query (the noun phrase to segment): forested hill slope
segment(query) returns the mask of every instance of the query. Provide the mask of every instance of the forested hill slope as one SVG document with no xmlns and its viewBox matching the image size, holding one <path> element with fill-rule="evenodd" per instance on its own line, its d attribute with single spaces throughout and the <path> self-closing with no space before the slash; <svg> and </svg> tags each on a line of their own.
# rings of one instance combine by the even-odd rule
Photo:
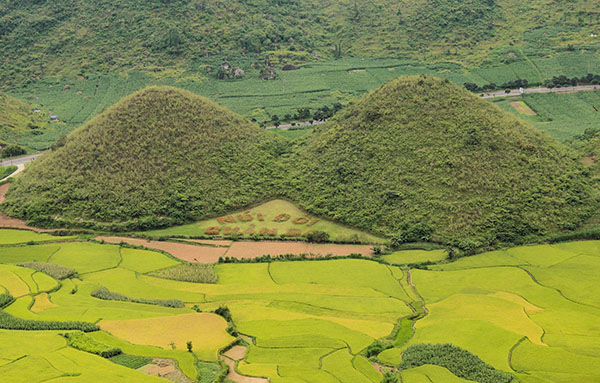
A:
<svg viewBox="0 0 600 383">
<path fill-rule="evenodd" d="M 34 161 L 12 185 L 5 201 L 5 208 L 11 214 L 42 224 L 58 219 L 61 225 L 76 221 L 78 226 L 85 226 L 87 221 L 105 223 L 108 229 L 140 228 L 179 223 L 239 208 L 274 195 L 282 172 L 275 163 L 284 141 L 273 133 L 261 129 L 239 116 L 207 99 L 176 88 L 162 87 L 150 87 L 125 98 L 68 136 L 64 145 Z"/>
<path fill-rule="evenodd" d="M 510 241 L 574 228 L 588 214 L 597 206 L 597 199 L 581 164 L 563 145 L 501 110 L 493 104 L 443 80 L 424 76 L 414 76 L 393 80 L 340 112 L 329 122 L 315 129 L 300 145 L 290 162 L 295 170 L 290 176 L 290 196 L 309 211 L 333 217 L 347 224 L 397 237 L 401 241 L 435 240 L 467 248 L 497 241 Z"/>
<path fill-rule="evenodd" d="M 198 69 L 209 57 L 229 55 L 288 56 L 297 61 L 344 56 L 394 57 L 407 56 L 426 61 L 441 59 L 449 61 L 481 64 L 509 61 L 522 51 L 528 54 L 542 55 L 573 47 L 595 47 L 599 44 L 597 27 L 600 22 L 600 11 L 594 1 L 584 0 L 562 1 L 534 0 L 523 2 L 508 0 L 375 0 L 371 1 L 339 0 L 102 0 L 95 1 L 81 0 L 11 0 L 0 2 L 0 85 L 5 88 L 22 85 L 41 77 L 57 74 L 78 75 L 135 68 L 150 72 L 168 67 L 190 70 Z"/>
</svg>

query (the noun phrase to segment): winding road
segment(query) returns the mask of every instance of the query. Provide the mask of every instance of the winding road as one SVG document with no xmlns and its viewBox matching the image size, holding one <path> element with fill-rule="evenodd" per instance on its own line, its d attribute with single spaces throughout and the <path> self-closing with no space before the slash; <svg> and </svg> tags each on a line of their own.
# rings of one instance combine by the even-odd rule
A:
<svg viewBox="0 0 600 383">
<path fill-rule="evenodd" d="M 40 152 L 34 154 L 18 157 L 3 160 L 0 162 L 0 166 L 10 166 L 15 165 L 17 166 L 17 170 L 8 176 L 0 180 L 1 182 L 9 178 L 14 176 L 23 171 L 26 163 L 32 161 L 44 153 Z"/>
</svg>

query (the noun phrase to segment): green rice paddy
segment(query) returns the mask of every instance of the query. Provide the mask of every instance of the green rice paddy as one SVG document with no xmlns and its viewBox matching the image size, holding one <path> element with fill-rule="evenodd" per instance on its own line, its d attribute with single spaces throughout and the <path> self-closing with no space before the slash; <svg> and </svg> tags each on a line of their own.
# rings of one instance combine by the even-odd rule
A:
<svg viewBox="0 0 600 383">
<path fill-rule="evenodd" d="M 242 374 L 265 377 L 276 383 L 382 382 L 383 376 L 362 353 L 377 340 L 391 339 L 392 346 L 375 357 L 381 363 L 393 366 L 401 362 L 404 348 L 418 343 L 451 343 L 473 353 L 494 368 L 514 374 L 521 382 L 600 382 L 600 293 L 596 287 L 600 281 L 600 242 L 593 241 L 519 247 L 474 256 L 447 263 L 444 251 L 402 251 L 387 256 L 390 263 L 438 262 L 427 270 L 387 265 L 368 260 L 354 259 L 214 265 L 219 280 L 213 284 L 183 282 L 159 278 L 149 274 L 179 263 L 164 254 L 106 244 L 60 240 L 51 244 L 9 245 L 0 246 L 0 292 L 9 292 L 17 299 L 3 311 L 23 319 L 95 322 L 102 330 L 87 334 L 95 340 L 135 356 L 173 358 L 183 373 L 193 380 L 201 374 L 198 359 L 216 366 L 219 350 L 235 340 L 226 330 L 227 322 L 211 311 L 227 305 L 238 332 L 248 341 L 248 351 L 236 368 Z M 10 382 L 157 382 L 165 380 L 146 375 L 96 355 L 70 348 L 57 331 L 24 331 L 0 330 L 0 374 Z M 426 365 L 400 371 L 403 383 L 436 382 L 468 382 L 440 366 Z M 148 304 L 103 300 L 92 297 L 91 292 L 101 286 L 135 299 L 182 299 L 186 308 L 170 308 Z M 57 281 L 44 273 L 14 265 L 28 260 L 58 264 L 75 269 L 80 277 Z M 409 319 L 424 304 L 425 316 L 413 322 Z M 193 341 L 193 353 L 186 351 L 185 341 Z M 8 233 L 0 231 L 0 238 L 9 238 Z"/>
</svg>

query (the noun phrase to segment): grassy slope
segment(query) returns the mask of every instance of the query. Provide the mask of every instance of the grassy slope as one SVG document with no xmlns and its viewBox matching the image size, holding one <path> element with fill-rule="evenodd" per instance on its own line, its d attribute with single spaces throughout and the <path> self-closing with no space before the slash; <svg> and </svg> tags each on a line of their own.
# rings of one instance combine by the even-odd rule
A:
<svg viewBox="0 0 600 383">
<path fill-rule="evenodd" d="M 591 2 L 582 0 L 565 3 L 542 0 L 531 1 L 526 4 L 512 0 L 427 1 L 417 0 L 402 2 L 379 0 L 369 2 L 299 0 L 253 0 L 241 2 L 230 0 L 216 2 L 203 0 L 143 1 L 126 0 L 89 2 L 82 0 L 70 0 L 59 2 L 13 2 L 0 5 L 0 48 L 6 57 L 0 62 L 0 79 L 3 83 L 22 84 L 57 73 L 85 74 L 139 67 L 151 73 L 156 67 L 189 68 L 201 66 L 209 60 L 202 56 L 273 53 L 277 61 L 280 54 L 308 59 L 310 52 L 322 57 L 332 57 L 335 45 L 339 45 L 341 55 L 388 57 L 406 55 L 428 61 L 440 59 L 481 63 L 509 61 L 522 50 L 528 54 L 541 55 L 563 49 L 569 44 L 582 46 L 598 44 L 598 39 L 592 36 L 600 14 Z"/>
<path fill-rule="evenodd" d="M 63 123 L 59 122 L 50 123 L 48 112 L 44 110 L 39 113 L 34 113 L 34 106 L 0 92 L 0 141 L 9 144 L 18 144 L 23 146 L 30 151 L 46 149 L 64 133 L 68 130 Z"/>
<path fill-rule="evenodd" d="M 134 220 L 137 227 L 154 226 L 160 222 L 175 222 L 199 218 L 253 203 L 275 193 L 276 174 L 280 173 L 273 161 L 284 140 L 272 133 L 263 131 L 224 108 L 188 92 L 172 88 L 150 88 L 126 98 L 69 136 L 64 146 L 35 161 L 13 185 L 7 195 L 6 208 L 12 214 L 34 220 L 42 220 L 56 215 L 69 221 L 81 218 L 104 222 Z"/>
<path fill-rule="evenodd" d="M 316 129 L 307 136 L 292 159 L 296 171 L 291 176 L 290 195 L 309 211 L 330 216 L 347 224 L 391 234 L 405 233 L 411 227 L 424 224 L 433 231 L 433 239 L 458 244 L 464 241 L 486 242 L 497 240 L 512 240 L 519 237 L 572 227 L 593 208 L 595 201 L 580 164 L 562 145 L 520 121 L 502 112 L 493 105 L 439 79 L 420 76 L 394 80 L 341 112 L 329 123 Z"/>
</svg>

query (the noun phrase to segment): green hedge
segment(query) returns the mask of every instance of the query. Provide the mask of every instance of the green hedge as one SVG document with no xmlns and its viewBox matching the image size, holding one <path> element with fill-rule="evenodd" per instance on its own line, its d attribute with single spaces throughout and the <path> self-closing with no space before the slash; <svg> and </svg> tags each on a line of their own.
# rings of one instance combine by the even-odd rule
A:
<svg viewBox="0 0 600 383">
<path fill-rule="evenodd" d="M 119 293 L 113 292 L 104 287 L 100 287 L 92 292 L 91 296 L 101 299 L 106 300 L 120 301 L 136 303 L 149 304 L 172 308 L 181 308 L 186 307 L 182 301 L 175 299 L 170 299 L 166 300 L 156 299 L 132 298 L 126 296 Z"/>
<path fill-rule="evenodd" d="M 111 358 L 122 353 L 122 350 L 119 348 L 110 346 L 96 340 L 90 337 L 84 333 L 79 331 L 80 332 L 76 332 L 61 334 L 67 339 L 68 345 L 79 350 L 98 355 L 104 358 Z"/>
<path fill-rule="evenodd" d="M 100 331 L 100 327 L 93 323 L 88 322 L 72 321 L 58 322 L 60 321 L 49 321 L 27 320 L 15 317 L 1 310 L 0 311 L 0 329 L 17 330 L 28 330 L 32 331 L 41 330 L 80 330 L 84 332 Z"/>
</svg>

